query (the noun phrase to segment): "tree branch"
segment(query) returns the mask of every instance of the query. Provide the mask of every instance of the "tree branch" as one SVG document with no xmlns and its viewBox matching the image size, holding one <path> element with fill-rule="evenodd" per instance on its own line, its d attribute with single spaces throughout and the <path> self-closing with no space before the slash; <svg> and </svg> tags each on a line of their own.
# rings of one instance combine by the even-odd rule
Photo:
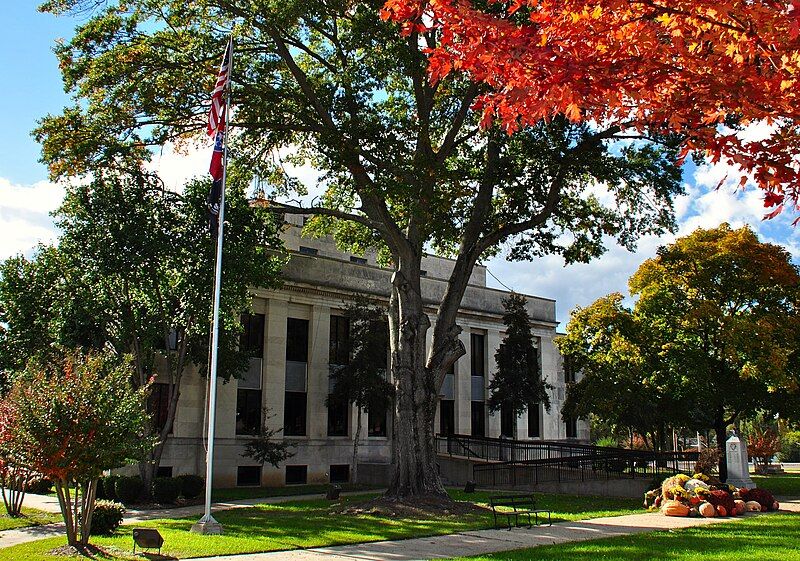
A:
<svg viewBox="0 0 800 561">
<path fill-rule="evenodd" d="M 325 207 L 303 207 L 278 203 L 255 201 L 254 204 L 271 212 L 278 214 L 302 214 L 327 216 L 343 220 L 355 222 L 363 225 L 370 229 L 377 230 L 384 232 L 384 225 L 378 222 L 371 220 L 368 216 L 359 215 Z"/>
<path fill-rule="evenodd" d="M 469 111 L 470 106 L 477 95 L 480 87 L 474 82 L 468 89 L 451 124 L 437 153 L 437 163 L 441 165 L 447 157 L 449 157 L 456 145 L 457 135 L 463 126 Z"/>
</svg>

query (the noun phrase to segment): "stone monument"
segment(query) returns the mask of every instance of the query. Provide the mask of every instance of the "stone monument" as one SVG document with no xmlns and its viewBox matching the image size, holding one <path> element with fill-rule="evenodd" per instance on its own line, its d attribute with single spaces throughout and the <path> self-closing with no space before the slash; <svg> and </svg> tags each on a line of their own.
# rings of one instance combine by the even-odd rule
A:
<svg viewBox="0 0 800 561">
<path fill-rule="evenodd" d="M 738 487 L 753 488 L 755 485 L 749 475 L 747 447 L 741 441 L 735 433 L 726 441 L 727 483 Z"/>
</svg>

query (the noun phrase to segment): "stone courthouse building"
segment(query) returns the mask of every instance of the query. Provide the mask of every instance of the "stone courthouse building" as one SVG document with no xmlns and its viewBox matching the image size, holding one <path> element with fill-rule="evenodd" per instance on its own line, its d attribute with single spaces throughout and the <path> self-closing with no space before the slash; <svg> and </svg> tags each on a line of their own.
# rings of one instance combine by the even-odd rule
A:
<svg viewBox="0 0 800 561">
<path fill-rule="evenodd" d="M 288 215 L 284 241 L 292 256 L 284 270 L 284 285 L 278 290 L 253 289 L 252 313 L 244 317 L 245 338 L 252 355 L 246 376 L 218 386 L 215 462 L 215 487 L 340 482 L 349 481 L 357 411 L 349 405 L 325 406 L 330 387 L 329 366 L 341 363 L 347 352 L 347 323 L 342 310 L 354 294 L 365 294 L 385 303 L 388 299 L 391 272 L 377 265 L 373 254 L 362 257 L 340 252 L 331 240 L 300 237 L 304 217 Z M 494 437 L 516 433 L 517 439 L 588 439 L 588 427 L 584 421 L 562 421 L 560 413 L 567 377 L 553 340 L 556 336 L 555 301 L 529 296 L 528 309 L 533 320 L 543 378 L 552 385 L 550 413 L 535 403 L 518 419 L 504 412 L 490 414 L 487 407 L 488 385 L 495 369 L 494 354 L 502 339 L 502 301 L 509 293 L 486 287 L 486 267 L 476 266 L 458 317 L 467 354 L 459 359 L 443 385 L 435 427 L 439 432 Z M 167 440 L 159 474 L 205 473 L 205 380 L 189 371 L 184 377 L 172 436 Z M 388 476 L 391 453 L 391 413 L 363 414 L 359 461 L 359 479 L 377 482 Z M 278 468 L 258 465 L 241 454 L 265 413 L 274 428 L 283 427 L 282 437 L 295 443 L 294 456 Z M 432 320 L 443 293 L 453 262 L 432 256 L 424 258 L 423 296 Z M 157 410 L 159 386 L 156 382 L 153 394 Z"/>
</svg>

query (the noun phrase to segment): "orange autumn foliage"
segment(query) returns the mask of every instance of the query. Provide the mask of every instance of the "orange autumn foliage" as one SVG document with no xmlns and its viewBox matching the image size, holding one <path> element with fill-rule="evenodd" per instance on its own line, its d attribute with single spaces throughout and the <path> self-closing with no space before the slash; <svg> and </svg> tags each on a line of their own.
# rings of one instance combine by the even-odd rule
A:
<svg viewBox="0 0 800 561">
<path fill-rule="evenodd" d="M 574 121 L 585 120 L 635 133 L 645 131 L 684 134 L 683 156 L 693 151 L 736 166 L 742 171 L 742 187 L 750 176 L 765 193 L 764 202 L 771 218 L 786 208 L 799 209 L 800 178 L 800 0 L 766 0 L 714 2 L 707 0 L 592 0 L 489 0 L 489 6 L 481 8 L 466 0 L 387 0 L 382 17 L 400 22 L 405 33 L 411 35 L 437 28 L 441 41 L 429 52 L 429 77 L 434 82 L 457 70 L 491 87 L 475 104 L 483 110 L 484 124 L 498 119 L 509 132 L 561 113 Z M 734 120 L 737 124 L 766 123 L 772 131 L 765 140 L 747 140 L 722 124 Z"/>
</svg>

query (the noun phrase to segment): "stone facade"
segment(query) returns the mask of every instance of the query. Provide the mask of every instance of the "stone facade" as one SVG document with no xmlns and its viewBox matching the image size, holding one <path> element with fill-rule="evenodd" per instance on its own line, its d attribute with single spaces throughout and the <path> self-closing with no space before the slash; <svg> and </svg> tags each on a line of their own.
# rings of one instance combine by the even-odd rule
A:
<svg viewBox="0 0 800 561">
<path fill-rule="evenodd" d="M 325 401 L 328 393 L 331 325 L 353 294 L 367 294 L 378 302 L 388 302 L 390 272 L 377 266 L 375 255 L 353 256 L 338 251 L 330 239 L 301 238 L 302 216 L 289 216 L 284 241 L 292 255 L 284 271 L 284 286 L 277 290 L 253 289 L 253 308 L 257 337 L 264 340 L 245 380 L 233 380 L 218 386 L 214 484 L 219 487 L 256 484 L 277 485 L 294 482 L 322 483 L 347 480 L 357 418 L 355 408 L 347 407 L 340 418 L 348 419 L 344 436 L 330 436 L 329 421 Z M 486 268 L 479 265 L 474 271 L 458 319 L 467 354 L 459 359 L 442 395 L 451 402 L 445 405 L 444 420 L 437 414 L 436 429 L 448 426 L 458 434 L 470 434 L 483 413 L 485 436 L 494 437 L 501 435 L 501 413 L 490 415 L 483 402 L 494 368 L 494 353 L 502 338 L 502 300 L 508 293 L 486 287 Z M 528 305 L 539 347 L 542 375 L 553 387 L 550 412 L 539 409 L 538 435 L 529 435 L 529 428 L 536 430 L 527 413 L 516 419 L 516 438 L 568 439 L 588 440 L 588 425 L 581 420 L 569 427 L 559 416 L 564 397 L 565 379 L 561 358 L 552 341 L 556 338 L 555 301 L 529 296 Z M 190 370 L 184 377 L 172 436 L 167 443 L 161 464 L 163 474 L 204 473 L 205 451 L 203 440 L 205 417 L 206 380 Z M 286 403 L 291 399 L 294 414 L 305 398 L 305 434 L 283 436 L 295 443 L 294 456 L 278 469 L 269 466 L 259 467 L 241 455 L 249 436 L 242 434 L 246 413 L 269 411 L 271 425 L 283 426 Z M 384 425 L 363 415 L 359 458 L 359 478 L 380 479 L 390 461 L 391 418 L 388 414 Z M 432 320 L 444 290 L 452 261 L 432 256 L 424 258 L 423 296 Z M 306 354 L 296 347 L 305 327 L 308 341 Z M 472 377 L 472 369 L 483 370 L 483 378 Z M 484 350 L 473 355 L 472 346 L 482 344 Z M 306 358 L 305 363 L 287 358 Z M 290 328 L 294 336 L 286 338 Z"/>
</svg>

